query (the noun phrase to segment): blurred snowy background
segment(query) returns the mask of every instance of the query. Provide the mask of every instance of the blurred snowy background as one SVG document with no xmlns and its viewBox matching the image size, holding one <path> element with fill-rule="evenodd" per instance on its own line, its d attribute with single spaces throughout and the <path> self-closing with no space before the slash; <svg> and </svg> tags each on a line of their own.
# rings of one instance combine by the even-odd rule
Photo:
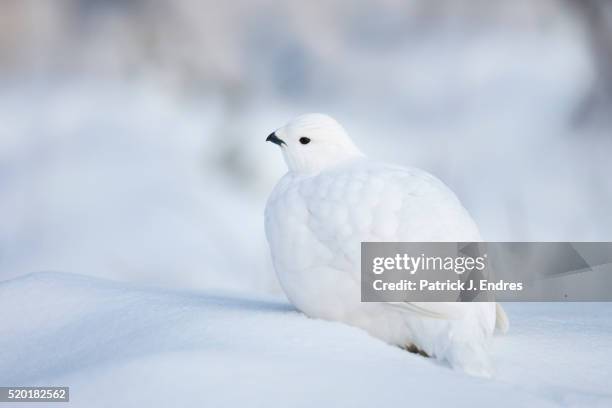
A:
<svg viewBox="0 0 612 408">
<path fill-rule="evenodd" d="M 285 170 L 279 150 L 264 142 L 266 135 L 297 114 L 319 110 L 336 117 L 370 157 L 428 169 L 452 187 L 476 219 L 486 240 L 612 240 L 612 2 L 601 0 L 552 0 L 330 1 L 68 0 L 1 0 L 0 5 L 0 281 L 36 271 L 53 270 L 168 286 L 270 292 L 277 291 L 264 236 L 262 214 L 268 192 Z"/>
</svg>

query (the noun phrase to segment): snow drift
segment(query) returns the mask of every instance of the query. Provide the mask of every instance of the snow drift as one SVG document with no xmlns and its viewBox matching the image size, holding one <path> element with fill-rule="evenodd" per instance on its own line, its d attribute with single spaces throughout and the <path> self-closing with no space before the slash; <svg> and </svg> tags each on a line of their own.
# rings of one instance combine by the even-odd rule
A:
<svg viewBox="0 0 612 408">
<path fill-rule="evenodd" d="M 238 293 L 180 291 L 138 286 L 66 273 L 36 273 L 0 283 L 0 383 L 4 385 L 59 385 L 71 387 L 71 406 L 210 406 L 328 406 L 443 405 L 474 407 L 489 404 L 500 406 L 611 406 L 612 398 L 608 383 L 612 368 L 612 329 L 609 304 L 505 304 L 513 323 L 508 336 L 495 338 L 492 347 L 497 373 L 491 381 L 470 377 L 435 362 L 387 345 L 354 328 L 339 324 L 306 318 L 282 299 L 271 297 L 255 297 Z"/>
</svg>

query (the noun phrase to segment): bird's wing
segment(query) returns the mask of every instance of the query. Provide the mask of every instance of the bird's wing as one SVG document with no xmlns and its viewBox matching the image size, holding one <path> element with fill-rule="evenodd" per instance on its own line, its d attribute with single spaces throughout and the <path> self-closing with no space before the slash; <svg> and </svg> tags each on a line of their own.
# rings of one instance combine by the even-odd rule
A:
<svg viewBox="0 0 612 408">
<path fill-rule="evenodd" d="M 304 200 L 308 214 L 308 227 L 320 243 L 334 255 L 333 264 L 349 273 L 353 279 L 360 281 L 360 243 L 365 241 L 392 242 L 435 242 L 439 241 L 470 242 L 481 240 L 477 227 L 456 197 L 443 183 L 429 174 L 420 170 L 375 163 L 366 160 L 344 167 L 323 173 L 315 177 L 305 179 L 299 183 L 299 191 Z M 392 302 L 389 307 L 426 317 L 448 319 L 461 318 L 466 309 L 453 303 L 422 303 Z"/>
</svg>

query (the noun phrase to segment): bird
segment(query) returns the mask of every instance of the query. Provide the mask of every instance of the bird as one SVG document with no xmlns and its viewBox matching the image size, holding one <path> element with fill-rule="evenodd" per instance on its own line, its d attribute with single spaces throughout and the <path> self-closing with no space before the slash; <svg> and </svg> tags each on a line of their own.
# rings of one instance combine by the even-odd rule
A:
<svg viewBox="0 0 612 408">
<path fill-rule="evenodd" d="M 360 267 L 361 242 L 482 242 L 477 225 L 452 191 L 437 178 L 423 170 L 371 160 L 356 146 L 342 125 L 330 116 L 318 112 L 297 116 L 267 136 L 266 141 L 279 146 L 288 169 L 272 190 L 266 204 L 264 216 L 265 230 L 274 269 L 281 287 L 290 302 L 308 317 L 339 322 L 362 329 L 372 336 L 392 345 L 433 358 L 452 368 L 476 376 L 491 377 L 493 370 L 489 349 L 490 339 L 496 330 L 504 332 L 508 329 L 508 318 L 500 304 L 493 302 L 455 302 L 435 303 L 385 302 L 361 302 Z"/>
</svg>

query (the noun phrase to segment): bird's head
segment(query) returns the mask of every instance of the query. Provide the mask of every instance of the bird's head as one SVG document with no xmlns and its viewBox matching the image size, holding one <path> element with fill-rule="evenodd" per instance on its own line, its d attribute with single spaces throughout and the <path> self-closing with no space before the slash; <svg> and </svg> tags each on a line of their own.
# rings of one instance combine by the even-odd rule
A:
<svg viewBox="0 0 612 408">
<path fill-rule="evenodd" d="M 342 126 L 332 118 L 323 114 L 314 113 L 301 115 L 291 120 L 284 126 L 271 133 L 265 140 L 279 145 L 289 170 L 301 174 L 314 174 L 345 161 L 359 157 L 364 156 L 351 140 Z"/>
</svg>

